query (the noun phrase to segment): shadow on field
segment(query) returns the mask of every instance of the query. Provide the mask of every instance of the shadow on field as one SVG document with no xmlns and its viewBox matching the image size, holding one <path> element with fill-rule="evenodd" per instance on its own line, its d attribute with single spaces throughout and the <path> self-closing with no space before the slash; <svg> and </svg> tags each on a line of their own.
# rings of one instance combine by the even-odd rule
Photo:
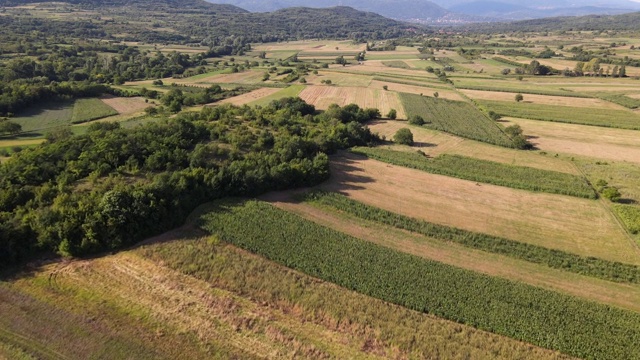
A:
<svg viewBox="0 0 640 360">
<path fill-rule="evenodd" d="M 363 172 L 363 168 L 359 166 L 358 161 L 367 160 L 367 156 L 345 152 L 340 152 L 337 156 L 332 157 L 330 166 L 331 172 L 331 176 L 329 180 L 321 185 L 320 188 L 330 191 L 337 192 L 344 195 L 348 195 L 344 192 L 351 190 L 361 190 L 365 189 L 364 184 L 375 182 L 373 178 L 365 175 L 361 175 Z"/>
</svg>

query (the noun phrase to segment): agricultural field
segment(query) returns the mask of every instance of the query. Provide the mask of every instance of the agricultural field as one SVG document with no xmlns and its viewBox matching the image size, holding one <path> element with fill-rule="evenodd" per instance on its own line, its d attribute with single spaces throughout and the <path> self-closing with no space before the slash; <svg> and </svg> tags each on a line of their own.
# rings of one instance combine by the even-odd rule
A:
<svg viewBox="0 0 640 360">
<path fill-rule="evenodd" d="M 504 101 L 484 100 L 479 100 L 478 103 L 485 108 L 493 111 L 503 116 L 546 121 L 596 126 L 636 130 L 640 130 L 640 114 L 626 109 L 589 108 L 557 105 L 551 105 L 531 103 L 524 101 L 517 103 L 512 103 Z"/>
<path fill-rule="evenodd" d="M 326 109 L 332 104 L 337 104 L 342 106 L 354 103 L 363 108 L 376 108 L 380 110 L 381 114 L 386 114 L 392 109 L 396 109 L 398 118 L 405 119 L 406 115 L 404 108 L 397 93 L 388 91 L 365 88 L 351 87 L 317 86 L 308 86 L 298 95 L 308 103 L 314 105 L 319 109 Z"/>
<path fill-rule="evenodd" d="M 421 96 L 413 94 L 401 93 L 400 98 L 408 116 L 421 116 L 426 121 L 429 128 L 442 131 L 463 137 L 488 143 L 508 147 L 514 146 L 511 139 L 505 134 L 498 124 L 469 103 L 453 101 L 425 96 Z"/>
<path fill-rule="evenodd" d="M 244 36 L 218 34 L 221 24 L 252 15 L 240 12 L 230 16 L 185 2 L 185 13 L 154 10 L 148 21 L 117 11 L 88 10 L 58 3 L 29 5 L 0 12 L 0 21 L 17 15 L 22 21 L 2 28 L 9 41 L 0 45 L 0 121 L 14 121 L 22 128 L 0 127 L 0 359 L 173 359 L 177 358 L 248 359 L 640 359 L 640 74 L 638 30 L 489 31 L 509 24 L 486 24 L 482 33 L 410 29 L 405 38 L 387 39 L 389 32 L 405 33 L 404 27 L 375 32 L 375 42 L 363 31 L 347 31 L 349 39 L 320 40 L 325 32 L 285 34 L 297 21 L 239 25 L 244 28 L 265 27 L 267 32 Z M 573 68 L 592 59 L 604 70 L 625 64 L 626 77 L 602 76 Z M 339 121 L 321 114 L 334 104 L 379 110 L 343 109 Z M 530 65 L 532 60 L 565 72 L 543 75 Z M 58 28 L 47 21 L 68 27 L 45 36 L 38 27 Z M 79 29 L 68 23 L 73 19 L 87 24 Z M 47 75 L 48 58 L 57 61 Z M 400 142 L 400 130 L 413 141 Z"/>
<path fill-rule="evenodd" d="M 116 110 L 100 99 L 79 99 L 75 101 L 71 122 L 74 124 L 78 124 L 111 116 L 119 114 Z"/>
<path fill-rule="evenodd" d="M 434 223 L 505 238 L 543 247 L 560 250 L 583 256 L 596 256 L 602 259 L 640 265 L 640 253 L 623 228 L 617 223 L 614 215 L 598 201 L 567 196 L 537 193 L 442 176 L 388 164 L 356 155 L 345 154 L 332 163 L 332 179 L 320 187 L 324 190 L 341 193 L 355 200 L 396 213 Z"/>
</svg>

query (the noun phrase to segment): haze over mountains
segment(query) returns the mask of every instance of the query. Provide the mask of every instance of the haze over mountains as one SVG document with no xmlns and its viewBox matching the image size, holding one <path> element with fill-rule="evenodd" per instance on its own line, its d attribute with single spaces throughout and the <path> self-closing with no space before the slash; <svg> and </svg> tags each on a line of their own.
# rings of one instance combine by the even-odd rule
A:
<svg viewBox="0 0 640 360">
<path fill-rule="evenodd" d="M 207 0 L 214 3 L 225 4 L 232 4 L 252 12 L 267 12 L 290 7 L 327 7 L 343 5 L 366 11 L 374 12 L 393 19 L 426 23 L 445 22 L 457 23 L 462 22 L 523 20 L 559 16 L 577 16 L 595 14 L 613 15 L 631 12 L 640 10 L 640 3 L 628 0 L 586 0 L 582 1 L 568 0 L 534 0 L 523 3 L 519 0 L 411 0 L 264 0 Z"/>
</svg>

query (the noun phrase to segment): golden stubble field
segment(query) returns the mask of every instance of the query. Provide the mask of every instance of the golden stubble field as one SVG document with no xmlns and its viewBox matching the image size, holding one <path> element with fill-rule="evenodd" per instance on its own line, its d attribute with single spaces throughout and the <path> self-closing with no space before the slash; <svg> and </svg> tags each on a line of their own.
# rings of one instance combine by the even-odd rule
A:
<svg viewBox="0 0 640 360">
<path fill-rule="evenodd" d="M 572 197 L 530 192 L 435 175 L 411 169 L 395 166 L 345 153 L 332 162 L 332 179 L 322 187 L 329 191 L 336 191 L 362 202 L 404 215 L 422 219 L 432 222 L 502 237 L 586 256 L 595 256 L 609 260 L 640 264 L 640 255 L 636 246 L 616 221 L 613 215 L 598 201 L 582 199 Z"/>
<path fill-rule="evenodd" d="M 391 109 L 396 109 L 398 118 L 406 118 L 406 114 L 404 108 L 396 92 L 359 87 L 312 86 L 307 86 L 299 95 L 302 99 L 320 109 L 326 109 L 332 104 L 337 104 L 342 106 L 354 103 L 363 108 L 377 108 L 384 117 Z"/>
</svg>

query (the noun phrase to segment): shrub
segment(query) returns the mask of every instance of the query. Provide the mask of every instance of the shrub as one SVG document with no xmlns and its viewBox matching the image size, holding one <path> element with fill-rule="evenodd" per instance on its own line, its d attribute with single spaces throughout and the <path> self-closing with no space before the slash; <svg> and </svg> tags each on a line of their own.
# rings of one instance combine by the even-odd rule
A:
<svg viewBox="0 0 640 360">
<path fill-rule="evenodd" d="M 394 109 L 390 109 L 390 110 L 387 115 L 388 118 L 393 120 L 396 119 L 397 115 L 397 111 Z"/>
<path fill-rule="evenodd" d="M 414 115 L 409 118 L 409 124 L 421 126 L 425 124 L 425 120 L 419 115 Z"/>
<path fill-rule="evenodd" d="M 414 140 L 413 139 L 413 135 L 411 131 L 407 128 L 402 128 L 398 130 L 394 136 L 394 142 L 404 145 L 413 145 Z"/>
<path fill-rule="evenodd" d="M 523 95 L 519 93 L 515 95 L 515 100 L 516 102 L 520 102 L 524 100 Z"/>
<path fill-rule="evenodd" d="M 602 196 L 608 199 L 613 202 L 618 202 L 621 198 L 621 194 L 617 188 L 615 187 L 606 187 L 602 192 Z"/>
</svg>

